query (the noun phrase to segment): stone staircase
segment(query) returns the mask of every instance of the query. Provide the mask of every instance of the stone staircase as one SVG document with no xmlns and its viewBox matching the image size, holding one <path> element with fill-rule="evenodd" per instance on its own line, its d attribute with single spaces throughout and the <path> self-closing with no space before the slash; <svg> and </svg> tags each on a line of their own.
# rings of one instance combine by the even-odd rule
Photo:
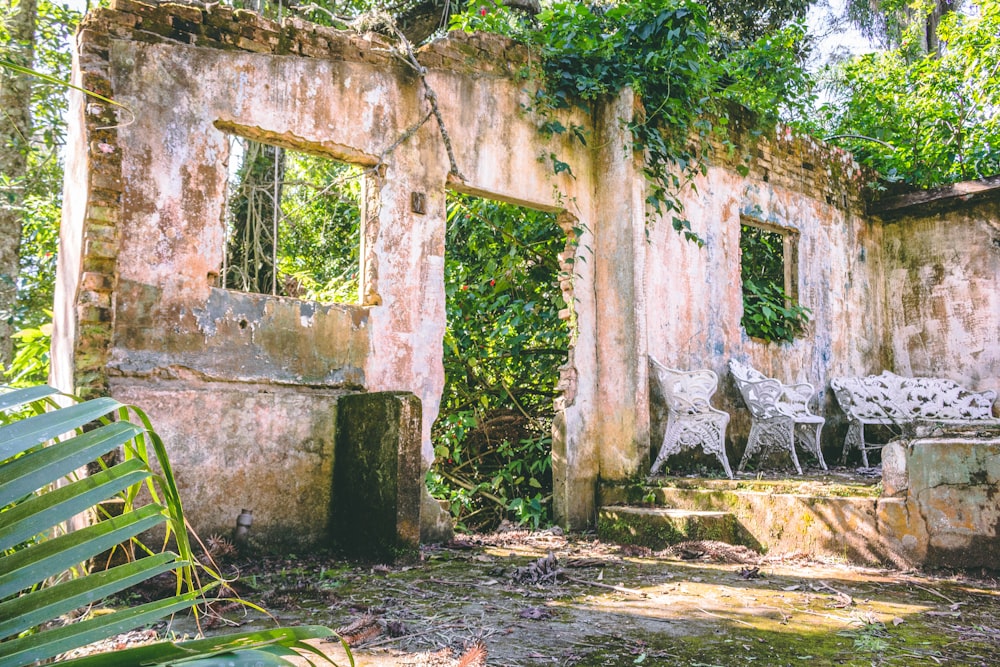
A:
<svg viewBox="0 0 1000 667">
<path fill-rule="evenodd" d="M 876 507 L 880 491 L 879 479 L 859 478 L 845 472 L 780 479 L 742 478 L 733 479 L 657 478 L 640 483 L 601 485 L 597 527 L 599 537 L 607 541 L 645 546 L 657 550 L 688 540 L 715 540 L 770 553 L 798 553 L 842 559 L 864 564 L 878 564 L 886 561 L 886 551 L 877 531 Z"/>
</svg>

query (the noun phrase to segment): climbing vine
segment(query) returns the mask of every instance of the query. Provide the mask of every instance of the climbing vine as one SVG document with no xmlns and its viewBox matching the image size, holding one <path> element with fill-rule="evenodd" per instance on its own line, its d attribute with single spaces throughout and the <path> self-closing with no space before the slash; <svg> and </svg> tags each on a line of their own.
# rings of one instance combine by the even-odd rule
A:
<svg viewBox="0 0 1000 667">
<path fill-rule="evenodd" d="M 706 169 L 712 132 L 716 130 L 724 143 L 731 100 L 750 107 L 765 121 L 774 122 L 804 108 L 812 93 L 811 82 L 800 66 L 806 51 L 804 27 L 794 25 L 751 41 L 744 49 L 733 49 L 727 36 L 725 54 L 720 46 L 723 35 L 713 25 L 705 5 L 689 0 L 626 0 L 618 3 L 590 4 L 557 1 L 530 21 L 503 8 L 476 6 L 455 18 L 453 26 L 464 30 L 498 32 L 533 45 L 542 57 L 532 74 L 538 82 L 531 109 L 546 119 L 556 110 L 578 105 L 589 111 L 597 100 L 631 88 L 638 96 L 643 106 L 627 124 L 633 139 L 633 149 L 644 154 L 643 173 L 649 184 L 647 199 L 650 215 L 669 216 L 674 229 L 693 242 L 703 243 L 684 216 L 679 193 Z M 586 143 L 585 134 L 549 119 L 540 126 L 543 133 L 571 133 L 577 140 Z M 552 155 L 553 169 L 558 172 L 572 168 Z"/>
</svg>

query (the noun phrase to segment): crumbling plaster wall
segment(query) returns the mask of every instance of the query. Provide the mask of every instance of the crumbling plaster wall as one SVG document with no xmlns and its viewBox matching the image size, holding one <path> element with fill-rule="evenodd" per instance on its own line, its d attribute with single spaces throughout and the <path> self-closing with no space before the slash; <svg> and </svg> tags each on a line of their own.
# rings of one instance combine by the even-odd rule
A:
<svg viewBox="0 0 1000 667">
<path fill-rule="evenodd" d="M 53 376 L 63 389 L 115 396 L 143 406 L 168 439 L 183 493 L 198 500 L 188 505 L 191 520 L 203 533 L 230 528 L 239 508 L 253 507 L 257 532 L 317 539 L 324 530 L 331 476 L 334 413 L 338 396 L 355 391 L 412 391 L 423 403 L 424 463 L 431 463 L 429 436 L 443 386 L 445 190 L 450 188 L 562 213 L 565 228 L 618 230 L 595 219 L 618 211 L 594 203 L 596 174 L 584 167 L 575 176 L 555 174 L 546 156 L 553 151 L 577 166 L 589 163 L 589 150 L 557 138 L 539 145 L 538 120 L 523 112 L 526 83 L 511 76 L 528 61 L 525 50 L 500 39 L 459 36 L 421 52 L 456 154 L 458 174 L 452 174 L 441 134 L 429 112 L 421 79 L 380 41 L 288 20 L 281 26 L 246 12 L 165 5 L 157 7 L 121 0 L 88 16 L 80 30 L 77 79 L 128 107 L 135 119 L 116 124 L 114 109 L 77 98 L 73 106 L 82 130 L 71 145 L 71 168 L 63 230 L 64 248 L 80 247 L 78 264 L 66 260 L 61 273 Z M 223 211 L 229 155 L 228 132 L 370 167 L 363 217 L 363 304 L 327 305 L 229 291 L 216 287 L 223 260 Z M 599 466 L 593 403 L 597 385 L 593 263 L 576 266 L 569 287 L 579 329 L 571 365 L 565 371 L 557 475 L 564 522 L 581 525 L 590 521 Z M 633 457 L 642 457 L 644 421 L 629 414 Z M 624 168 L 617 135 L 607 161 Z M 593 248 L 593 233 L 586 230 L 577 241 Z M 414 193 L 426 198 L 422 213 L 412 205 Z M 580 112 L 563 122 L 587 125 Z M 319 495 L 296 494 L 298 488 L 320 489 Z M 644 387 L 629 387 L 629 396 L 645 395 Z"/>
<path fill-rule="evenodd" d="M 862 197 L 865 174 L 848 153 L 782 129 L 762 137 L 748 131 L 752 123 L 734 122 L 727 146 L 716 143 L 713 164 L 684 196 L 684 213 L 705 244 L 702 248 L 676 235 L 667 219 L 650 225 L 646 264 L 647 333 L 649 353 L 667 364 L 683 369 L 710 368 L 720 376 L 716 405 L 731 414 L 727 448 L 734 467 L 742 455 L 750 425 L 750 415 L 728 374 L 727 362 L 732 358 L 750 362 L 760 371 L 788 382 L 811 382 L 819 393 L 815 410 L 829 418 L 822 438 L 831 459 L 843 443 L 838 431 L 840 413 L 828 388 L 829 377 L 879 372 L 885 365 L 886 322 L 883 313 L 883 271 L 880 250 L 882 230 L 865 216 Z M 811 309 L 807 331 L 790 343 L 767 342 L 748 336 L 740 323 L 743 313 L 740 267 L 740 226 L 742 218 L 789 230 L 797 240 L 796 284 L 799 303 Z M 654 451 L 663 435 L 662 418 L 651 436 Z M 653 412 L 658 415 L 664 408 L 654 401 Z M 736 168 L 745 166 L 749 171 L 744 177 Z"/>
<path fill-rule="evenodd" d="M 824 441 L 838 451 L 837 410 L 826 387 L 830 376 L 870 374 L 892 366 L 888 343 L 899 326 L 889 313 L 883 253 L 884 226 L 863 213 L 861 171 L 847 153 L 785 132 L 760 138 L 736 114 L 727 145 L 718 142 L 710 167 L 683 196 L 686 214 L 705 247 L 683 240 L 666 220 L 647 219 L 641 166 L 624 129 L 637 104 L 629 92 L 596 107 L 593 119 L 575 110 L 560 119 L 592 133 L 589 145 L 538 134 L 542 120 L 525 111 L 532 81 L 520 78 L 529 55 L 524 48 L 493 36 L 457 34 L 422 49 L 418 56 L 437 98 L 455 157 L 454 170 L 425 96 L 424 81 L 379 38 L 350 35 L 291 19 L 279 25 L 247 12 L 118 1 L 89 15 L 81 27 L 75 80 L 130 107 L 135 121 L 118 124 L 115 109 L 75 96 L 53 351 L 55 381 L 64 389 L 117 396 L 145 407 L 170 441 L 181 484 L 196 498 L 191 517 L 202 531 L 228 529 L 240 508 L 252 504 L 257 525 L 315 540 L 326 525 L 336 401 L 350 391 L 411 391 L 422 400 L 423 464 L 431 463 L 430 431 L 443 387 L 445 193 L 451 189 L 558 212 L 577 255 L 562 286 L 573 305 L 574 341 L 563 379 L 553 443 L 555 512 L 565 526 L 591 524 L 599 480 L 620 480 L 641 472 L 662 435 L 663 420 L 651 409 L 647 353 L 679 368 L 712 367 L 722 378 L 719 405 L 731 413 L 730 456 L 741 455 L 750 419 L 725 371 L 729 358 L 749 360 L 766 374 L 816 384 L 828 423 Z M 228 132 L 369 167 L 363 211 L 361 297 L 357 305 L 323 304 L 227 291 L 216 286 L 223 255 L 223 208 L 229 156 Z M 747 338 L 740 325 L 739 228 L 741 217 L 796 232 L 798 300 L 813 311 L 807 334 L 787 345 Z M 574 174 L 554 174 L 551 154 L 570 164 Z"/>
<path fill-rule="evenodd" d="M 888 329 L 893 333 L 889 341 L 893 371 L 901 375 L 949 378 L 974 391 L 1000 390 L 1000 199 L 994 198 L 944 211 L 918 209 L 885 222 L 884 245 L 886 272 L 885 308 Z"/>
<path fill-rule="evenodd" d="M 893 441 L 882 452 L 884 492 L 877 505 L 878 530 L 902 565 L 942 567 L 995 568 L 1000 551 L 1000 506 L 995 499 L 1000 482 L 1000 439 L 997 428 L 972 425 L 936 433 L 933 428 L 918 429 L 917 437 Z"/>
</svg>

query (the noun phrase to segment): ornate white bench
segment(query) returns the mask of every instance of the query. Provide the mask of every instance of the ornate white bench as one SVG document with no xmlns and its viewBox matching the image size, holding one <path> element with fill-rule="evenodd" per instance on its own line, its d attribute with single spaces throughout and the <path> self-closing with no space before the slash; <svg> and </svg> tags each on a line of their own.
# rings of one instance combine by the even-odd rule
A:
<svg viewBox="0 0 1000 667">
<path fill-rule="evenodd" d="M 700 446 L 705 453 L 714 455 L 720 460 L 728 477 L 733 477 L 725 449 L 725 434 L 729 419 L 729 414 L 710 406 L 710 398 L 718 387 L 718 376 L 711 370 L 682 371 L 670 368 L 650 357 L 654 372 L 668 408 L 668 420 L 663 443 L 649 474 L 655 475 L 668 457 L 684 449 Z"/>
<path fill-rule="evenodd" d="M 750 457 L 759 451 L 782 449 L 788 452 L 797 471 L 801 476 L 802 470 L 795 449 L 796 434 L 801 445 L 816 457 L 822 469 L 827 470 L 821 449 L 820 433 L 825 421 L 823 417 L 813 414 L 808 406 L 815 392 L 813 385 L 804 382 L 792 385 L 786 385 L 775 379 L 767 377 L 749 365 L 731 359 L 729 363 L 730 372 L 752 416 L 752 423 L 747 446 L 738 468 L 742 472 Z"/>
<path fill-rule="evenodd" d="M 880 449 L 883 445 L 865 443 L 864 427 L 869 424 L 894 425 L 902 429 L 919 422 L 929 422 L 959 424 L 978 423 L 994 425 L 1000 424 L 1000 419 L 993 418 L 992 407 L 997 395 L 995 391 L 973 392 L 948 379 L 921 377 L 908 378 L 884 370 L 881 375 L 861 377 L 844 377 L 831 379 L 831 385 L 840 406 L 848 417 L 849 424 L 842 457 L 844 462 L 851 447 L 861 450 L 864 466 L 869 467 L 867 452 Z"/>
</svg>

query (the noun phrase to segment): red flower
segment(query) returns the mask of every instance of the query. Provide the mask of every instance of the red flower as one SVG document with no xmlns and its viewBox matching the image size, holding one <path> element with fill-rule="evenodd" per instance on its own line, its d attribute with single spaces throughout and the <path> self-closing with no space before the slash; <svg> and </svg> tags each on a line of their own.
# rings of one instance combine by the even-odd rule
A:
<svg viewBox="0 0 1000 667">
<path fill-rule="evenodd" d="M 480 10 L 481 17 L 482 16 L 486 16 L 487 14 L 487 9 L 484 7 L 483 6 Z"/>
</svg>

